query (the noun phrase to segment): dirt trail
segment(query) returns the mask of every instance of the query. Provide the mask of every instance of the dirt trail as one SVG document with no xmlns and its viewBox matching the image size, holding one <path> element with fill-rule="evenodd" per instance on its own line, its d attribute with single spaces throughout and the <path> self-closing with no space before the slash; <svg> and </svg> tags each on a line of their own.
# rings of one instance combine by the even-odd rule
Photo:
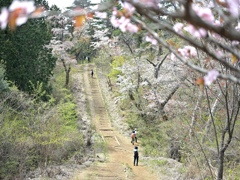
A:
<svg viewBox="0 0 240 180">
<path fill-rule="evenodd" d="M 95 126 L 97 131 L 102 137 L 103 141 L 105 141 L 107 145 L 108 152 L 106 160 L 103 162 L 97 162 L 90 166 L 91 167 L 86 168 L 77 174 L 74 179 L 83 180 L 156 180 L 157 178 L 150 169 L 141 162 L 141 146 L 142 145 L 138 144 L 139 148 L 139 152 L 140 160 L 138 166 L 133 166 L 133 150 L 134 146 L 130 142 L 130 138 L 125 137 L 113 128 L 109 119 L 104 103 L 99 86 L 98 80 L 94 74 L 95 77 L 91 78 L 90 74 L 90 70 L 95 68 L 93 64 L 88 65 L 84 66 L 83 79 L 84 77 L 84 88 L 87 94 L 90 109 L 92 118 L 92 122 Z"/>
</svg>

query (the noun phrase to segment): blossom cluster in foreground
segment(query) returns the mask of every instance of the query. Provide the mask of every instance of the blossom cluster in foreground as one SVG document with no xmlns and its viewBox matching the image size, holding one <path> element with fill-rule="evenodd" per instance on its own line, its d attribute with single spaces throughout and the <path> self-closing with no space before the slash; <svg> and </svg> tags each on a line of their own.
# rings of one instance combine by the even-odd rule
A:
<svg viewBox="0 0 240 180">
<path fill-rule="evenodd" d="M 139 29 L 138 26 L 132 23 L 131 22 L 130 18 L 133 14 L 135 10 L 135 8 L 130 4 L 126 2 L 124 2 L 123 6 L 123 10 L 125 11 L 119 11 L 115 8 L 114 8 L 112 13 L 111 22 L 114 27 L 118 27 L 122 32 L 126 32 L 137 33 Z"/>
<path fill-rule="evenodd" d="M 8 7 L 10 8 L 3 7 L 1 10 L 0 19 L 0 23 L 1 29 L 5 29 L 9 23 L 9 27 L 13 30 L 17 27 L 15 26 L 19 26 L 27 22 L 29 15 L 30 15 L 37 12 L 39 9 L 36 8 L 33 1 L 22 1 L 14 0 L 10 6 Z"/>
</svg>

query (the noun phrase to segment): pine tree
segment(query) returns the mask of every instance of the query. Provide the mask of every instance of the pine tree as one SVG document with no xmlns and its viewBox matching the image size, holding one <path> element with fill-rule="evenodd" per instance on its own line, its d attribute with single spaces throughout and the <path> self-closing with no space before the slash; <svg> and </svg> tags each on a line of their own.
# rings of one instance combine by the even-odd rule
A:
<svg viewBox="0 0 240 180">
<path fill-rule="evenodd" d="M 52 37 L 51 32 L 44 18 L 39 18 L 37 19 L 29 19 L 26 24 L 19 27 L 14 31 L 13 31 L 8 28 L 0 31 L 0 42 L 2 45 L 0 49 L 0 56 L 5 68 L 5 78 L 11 81 L 21 90 L 26 92 L 31 93 L 38 83 L 42 83 L 45 90 L 49 91 L 50 89 L 48 84 L 50 76 L 52 75 L 52 71 L 55 66 L 56 59 L 51 54 L 51 49 L 47 49 L 45 45 L 49 44 Z M 1 0 L 0 5 L 7 7 L 11 4 L 2 0 Z M 48 7 L 46 1 L 37 1 L 36 4 L 43 4 L 47 9 Z"/>
</svg>

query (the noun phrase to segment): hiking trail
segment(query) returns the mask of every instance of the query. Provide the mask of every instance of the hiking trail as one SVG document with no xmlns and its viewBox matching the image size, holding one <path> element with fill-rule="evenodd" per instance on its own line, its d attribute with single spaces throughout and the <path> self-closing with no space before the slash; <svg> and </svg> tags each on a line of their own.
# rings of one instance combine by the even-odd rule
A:
<svg viewBox="0 0 240 180">
<path fill-rule="evenodd" d="M 91 69 L 94 69 L 94 64 L 88 64 L 83 66 L 78 66 L 79 68 L 83 68 L 83 72 L 79 73 L 79 76 L 83 76 L 84 82 L 84 88 L 86 93 L 90 114 L 91 112 L 92 123 L 95 127 L 97 133 L 101 136 L 102 140 L 106 143 L 107 153 L 105 160 L 101 162 L 96 161 L 89 167 L 81 170 L 74 176 L 74 180 L 157 180 L 157 178 L 153 171 L 148 167 L 147 167 L 141 159 L 142 155 L 141 150 L 141 144 L 139 143 L 135 144 L 139 147 L 139 161 L 138 166 L 133 166 L 133 154 L 134 144 L 132 146 L 130 137 L 126 137 L 118 132 L 111 124 L 103 99 L 99 85 L 98 79 L 95 72 L 93 79 L 90 74 Z"/>
</svg>

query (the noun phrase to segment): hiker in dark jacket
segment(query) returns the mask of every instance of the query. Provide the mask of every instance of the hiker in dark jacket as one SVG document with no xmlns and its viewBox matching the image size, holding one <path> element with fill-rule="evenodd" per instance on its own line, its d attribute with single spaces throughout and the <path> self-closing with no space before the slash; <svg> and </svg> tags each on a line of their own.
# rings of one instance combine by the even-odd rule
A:
<svg viewBox="0 0 240 180">
<path fill-rule="evenodd" d="M 139 155 L 138 151 L 138 148 L 139 147 L 135 146 L 134 151 L 134 163 L 133 161 L 134 165 L 134 166 L 138 166 Z"/>
<path fill-rule="evenodd" d="M 91 77 L 93 78 L 94 73 L 92 68 L 91 73 Z"/>
</svg>

